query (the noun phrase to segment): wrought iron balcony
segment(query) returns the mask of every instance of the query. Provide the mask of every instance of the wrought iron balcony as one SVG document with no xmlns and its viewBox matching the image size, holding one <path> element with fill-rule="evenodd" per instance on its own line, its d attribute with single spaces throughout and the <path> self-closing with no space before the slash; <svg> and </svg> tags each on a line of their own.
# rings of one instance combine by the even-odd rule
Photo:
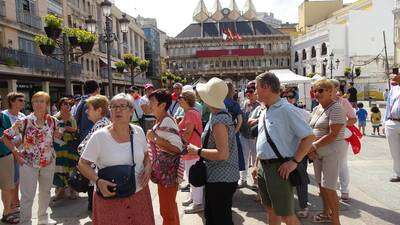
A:
<svg viewBox="0 0 400 225">
<path fill-rule="evenodd" d="M 32 15 L 29 13 L 22 11 L 17 12 L 17 22 L 24 24 L 28 26 L 33 27 L 38 29 L 42 29 L 42 22 L 40 17 L 38 16 Z"/>
<path fill-rule="evenodd" d="M 28 53 L 18 50 L 11 49 L 5 48 L 0 48 L 0 63 L 12 67 L 19 67 L 31 69 L 34 72 L 40 73 L 45 72 L 50 73 L 58 78 L 64 78 L 63 69 L 63 63 L 54 59 L 44 56 Z M 76 78 L 80 77 L 81 72 L 82 68 L 80 64 L 72 63 L 70 69 L 71 76 Z"/>
</svg>

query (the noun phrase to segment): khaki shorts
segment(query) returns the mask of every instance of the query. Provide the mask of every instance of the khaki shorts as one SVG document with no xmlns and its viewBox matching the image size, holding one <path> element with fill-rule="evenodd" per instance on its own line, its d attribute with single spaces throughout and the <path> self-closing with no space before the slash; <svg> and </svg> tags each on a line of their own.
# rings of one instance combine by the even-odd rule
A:
<svg viewBox="0 0 400 225">
<path fill-rule="evenodd" d="M 347 147 L 346 143 L 343 139 L 342 141 L 336 141 L 322 148 L 317 151 L 319 156 L 318 159 L 314 160 L 313 166 L 314 164 L 315 178 L 317 183 L 321 184 L 322 187 L 332 190 L 338 190 L 338 181 L 340 160 L 342 159 L 343 151 L 347 151 Z"/>
<path fill-rule="evenodd" d="M 14 188 L 15 186 L 14 180 L 15 172 L 14 162 L 14 158 L 12 154 L 10 154 L 6 156 L 0 158 L 0 189 L 3 190 L 10 190 Z"/>
<path fill-rule="evenodd" d="M 258 172 L 258 181 L 259 193 L 261 198 L 262 204 L 273 209 L 276 215 L 281 216 L 289 216 L 294 215 L 294 197 L 293 188 L 289 181 L 282 178 L 278 173 L 278 169 L 282 163 L 278 162 L 270 163 L 261 162 L 260 168 Z"/>
</svg>

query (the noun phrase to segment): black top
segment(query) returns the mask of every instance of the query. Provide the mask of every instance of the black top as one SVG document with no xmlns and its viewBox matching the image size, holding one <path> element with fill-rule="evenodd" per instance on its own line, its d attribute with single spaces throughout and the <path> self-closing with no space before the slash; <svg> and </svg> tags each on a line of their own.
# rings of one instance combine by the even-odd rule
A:
<svg viewBox="0 0 400 225">
<path fill-rule="evenodd" d="M 352 87 L 348 89 L 347 92 L 349 95 L 349 99 L 348 97 L 349 102 L 357 102 L 357 89 L 353 87 Z"/>
</svg>

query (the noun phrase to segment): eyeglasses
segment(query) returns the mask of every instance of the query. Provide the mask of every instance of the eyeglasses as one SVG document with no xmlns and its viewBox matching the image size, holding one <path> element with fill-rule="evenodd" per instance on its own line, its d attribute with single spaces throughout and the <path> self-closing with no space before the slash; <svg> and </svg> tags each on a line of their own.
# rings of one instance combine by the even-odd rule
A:
<svg viewBox="0 0 400 225">
<path fill-rule="evenodd" d="M 319 92 L 318 93 L 320 94 L 324 92 L 326 90 L 324 89 L 317 89 L 312 91 L 315 93 Z"/>
<path fill-rule="evenodd" d="M 114 111 L 121 110 L 126 110 L 132 108 L 127 104 L 125 105 L 112 105 L 111 104 L 110 109 Z"/>
</svg>

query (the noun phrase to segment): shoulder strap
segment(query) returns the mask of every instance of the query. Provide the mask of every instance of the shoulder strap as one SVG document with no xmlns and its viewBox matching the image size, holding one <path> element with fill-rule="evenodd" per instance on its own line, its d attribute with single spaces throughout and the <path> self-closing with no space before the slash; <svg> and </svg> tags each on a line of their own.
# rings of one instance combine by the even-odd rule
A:
<svg viewBox="0 0 400 225">
<path fill-rule="evenodd" d="M 175 108 L 175 107 L 178 102 L 177 99 L 174 104 L 170 110 L 169 109 L 170 113 L 171 114 L 172 114 Z"/>
<path fill-rule="evenodd" d="M 133 165 L 133 166 L 137 165 L 135 164 L 134 155 L 134 146 L 133 137 L 134 133 L 132 125 L 129 125 L 130 135 L 130 144 L 132 157 Z"/>
<path fill-rule="evenodd" d="M 0 111 L 0 127 L 4 129 L 3 122 L 5 113 L 4 115 L 4 113 Z"/>
<path fill-rule="evenodd" d="M 280 153 L 277 147 L 270 136 L 267 129 L 265 119 L 264 117 L 263 121 L 263 125 L 264 131 L 266 138 L 267 141 L 277 157 L 280 159 L 283 159 L 283 157 Z"/>
</svg>

